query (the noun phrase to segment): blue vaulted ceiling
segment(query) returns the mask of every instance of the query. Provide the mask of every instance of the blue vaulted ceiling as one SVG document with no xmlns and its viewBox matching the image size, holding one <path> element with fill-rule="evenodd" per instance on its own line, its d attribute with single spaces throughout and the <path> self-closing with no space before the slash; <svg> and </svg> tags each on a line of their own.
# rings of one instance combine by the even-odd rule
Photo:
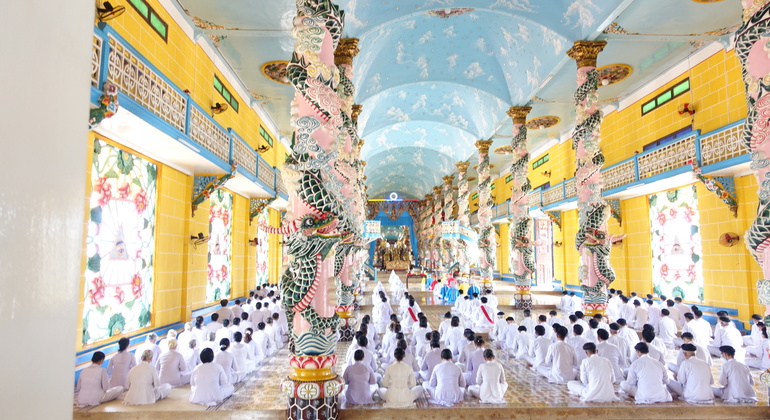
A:
<svg viewBox="0 0 770 420">
<path fill-rule="evenodd" d="M 554 127 L 529 131 L 530 148 L 571 131 L 575 117 L 571 99 L 575 86 L 575 64 L 564 54 L 576 40 L 606 39 L 609 43 L 599 57 L 599 65 L 626 64 L 634 70 L 625 81 L 600 88 L 600 100 L 610 103 L 623 98 L 712 40 L 725 40 L 741 20 L 741 6 L 733 1 L 705 3 L 684 0 L 341 0 L 336 3 L 346 12 L 344 36 L 358 38 L 361 51 L 354 61 L 354 82 L 357 88 L 356 103 L 364 105 L 359 121 L 360 136 L 366 140 L 361 156 L 367 161 L 366 172 L 369 197 L 381 197 L 395 191 L 405 197 L 421 198 L 441 183 L 441 177 L 456 172 L 455 162 L 476 160 L 474 142 L 480 139 L 494 139 L 493 148 L 510 143 L 512 123 L 506 113 L 510 106 L 532 105 L 531 118 L 553 114 L 561 119 Z M 290 31 L 296 3 L 292 0 L 250 1 L 178 0 L 180 6 L 201 31 L 216 41 L 219 50 L 257 100 L 269 111 L 286 137 L 292 135 L 289 118 L 293 87 L 269 80 L 260 70 L 266 62 L 289 59 L 294 44 Z M 507 169 L 510 156 L 492 155 L 495 171 Z"/>
</svg>

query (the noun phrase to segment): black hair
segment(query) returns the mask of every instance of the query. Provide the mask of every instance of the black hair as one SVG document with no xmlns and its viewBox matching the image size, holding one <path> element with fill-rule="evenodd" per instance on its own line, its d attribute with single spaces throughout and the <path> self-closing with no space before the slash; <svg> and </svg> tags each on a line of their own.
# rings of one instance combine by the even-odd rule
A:
<svg viewBox="0 0 770 420">
<path fill-rule="evenodd" d="M 596 352 L 596 346 L 595 344 L 591 342 L 586 342 L 588 343 L 584 343 L 582 347 L 583 350 L 593 354 Z"/>
<path fill-rule="evenodd" d="M 233 338 L 235 342 L 241 342 L 243 338 L 243 334 L 240 332 L 238 331 L 233 334 Z"/>
<path fill-rule="evenodd" d="M 354 360 L 357 361 L 362 361 L 364 358 L 365 354 L 363 350 L 359 349 L 354 352 Z"/>
<path fill-rule="evenodd" d="M 260 330 L 264 330 L 265 328 L 265 324 L 264 322 L 260 322 L 259 324 L 258 322 L 257 329 Z"/>
<path fill-rule="evenodd" d="M 452 358 L 452 351 L 448 349 L 443 349 L 441 352 L 441 358 L 444 360 L 451 360 Z"/>
<path fill-rule="evenodd" d="M 561 340 L 565 339 L 568 334 L 568 332 L 567 328 L 560 326 L 556 329 L 556 334 L 558 338 L 563 339 Z"/>
<path fill-rule="evenodd" d="M 537 336 L 541 336 L 545 335 L 545 328 L 541 325 L 537 325 L 535 328 L 535 333 Z"/>
<path fill-rule="evenodd" d="M 611 330 L 616 331 L 618 331 L 620 329 L 620 325 L 617 323 L 611 323 L 609 326 Z"/>
<path fill-rule="evenodd" d="M 229 349 L 230 344 L 230 340 L 227 338 L 222 338 L 220 341 L 220 350 L 223 351 L 227 350 L 228 347 Z"/>
<path fill-rule="evenodd" d="M 121 352 L 126 350 L 130 344 L 130 340 L 126 337 L 124 337 L 120 339 L 118 343 L 118 351 Z"/>
<path fill-rule="evenodd" d="M 240 324 L 241 320 L 241 318 L 235 317 L 232 322 L 234 324 L 232 325 L 238 326 Z"/>
<path fill-rule="evenodd" d="M 105 355 L 104 353 L 100 351 L 96 351 L 92 356 L 91 361 L 94 363 L 99 363 L 99 364 L 104 361 L 105 357 Z"/>
<path fill-rule="evenodd" d="M 405 356 L 405 350 L 401 348 L 396 348 L 394 351 L 394 358 L 398 361 L 402 361 Z"/>
<path fill-rule="evenodd" d="M 492 349 L 485 349 L 483 353 L 483 357 L 486 359 L 492 359 L 495 357 L 494 353 Z"/>
<path fill-rule="evenodd" d="M 527 330 L 526 326 L 519 326 L 518 329 L 519 332 L 526 332 Z"/>
<path fill-rule="evenodd" d="M 652 343 L 652 342 L 655 338 L 655 333 L 651 330 L 647 329 L 649 330 L 646 330 L 642 331 L 642 338 L 648 343 Z"/>
<path fill-rule="evenodd" d="M 604 329 L 600 329 L 597 331 L 597 335 L 601 340 L 605 341 L 609 339 L 609 333 Z"/>
<path fill-rule="evenodd" d="M 241 319 L 244 320 L 248 320 L 249 316 L 250 315 L 246 312 L 243 312 L 241 315 Z"/>
<path fill-rule="evenodd" d="M 230 324 L 230 321 L 228 319 L 224 319 L 222 322 L 223 327 L 227 328 Z"/>
<path fill-rule="evenodd" d="M 648 344 L 643 342 L 638 342 L 633 348 L 643 354 L 648 354 L 649 352 L 649 348 Z"/>
<path fill-rule="evenodd" d="M 214 359 L 214 353 L 212 349 L 210 348 L 204 348 L 200 353 L 200 359 L 202 363 L 211 363 Z"/>
<path fill-rule="evenodd" d="M 670 315 L 670 311 L 669 310 L 664 308 L 664 309 L 661 310 L 661 314 L 666 316 Z"/>
<path fill-rule="evenodd" d="M 573 326 L 573 331 L 576 336 L 578 336 L 582 335 L 584 328 L 579 324 L 577 324 Z M 594 321 L 592 318 L 591 321 Z"/>
<path fill-rule="evenodd" d="M 591 329 L 595 329 L 598 328 L 599 324 L 599 323 L 596 319 L 592 318 L 590 319 L 589 320 L 589 326 Z"/>
<path fill-rule="evenodd" d="M 474 340 L 474 343 L 476 347 L 480 347 L 484 345 L 485 342 L 482 336 L 476 336 Z"/>
<path fill-rule="evenodd" d="M 724 353 L 731 357 L 734 357 L 736 352 L 735 349 L 731 346 L 720 346 L 719 349 L 720 353 Z"/>
<path fill-rule="evenodd" d="M 199 329 L 202 327 L 204 322 L 204 318 L 201 316 L 197 316 L 195 322 L 195 327 Z"/>
<path fill-rule="evenodd" d="M 542 322 L 547 322 L 547 317 L 544 315 L 539 315 L 538 318 L 539 321 Z"/>
<path fill-rule="evenodd" d="M 220 301 L 220 305 L 223 307 L 227 306 L 228 302 L 228 300 L 227 299 L 223 299 Z"/>
<path fill-rule="evenodd" d="M 460 321 L 458 317 L 454 316 L 451 320 L 451 324 L 449 324 L 453 327 L 455 327 L 459 326 Z"/>
<path fill-rule="evenodd" d="M 219 317 L 220 316 L 216 313 L 212 313 L 211 316 L 211 321 L 214 322 L 218 321 Z"/>
<path fill-rule="evenodd" d="M 692 340 L 694 339 L 694 335 L 692 333 L 688 332 L 684 332 L 681 334 L 681 338 L 684 339 L 686 338 Z"/>
</svg>

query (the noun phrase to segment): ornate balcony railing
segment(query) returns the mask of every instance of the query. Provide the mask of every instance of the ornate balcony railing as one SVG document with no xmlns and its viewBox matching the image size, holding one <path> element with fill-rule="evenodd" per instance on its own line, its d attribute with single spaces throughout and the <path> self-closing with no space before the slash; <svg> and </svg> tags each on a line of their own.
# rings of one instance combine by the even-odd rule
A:
<svg viewBox="0 0 770 420">
<path fill-rule="evenodd" d="M 118 33 L 108 25 L 102 23 L 95 29 L 92 44 L 91 69 L 92 100 L 97 97 L 103 84 L 108 81 L 118 86 L 120 93 L 134 102 L 128 101 L 136 109 L 142 109 L 141 118 L 147 119 L 148 112 L 164 122 L 154 120 L 151 116 L 148 122 L 155 125 L 173 137 L 196 144 L 206 151 L 198 152 L 225 170 L 232 164 L 237 164 L 243 174 L 253 181 L 259 179 L 268 193 L 274 193 L 276 189 L 276 171 L 242 138 L 231 129 L 225 129 L 206 112 L 206 108 L 192 101 L 188 93 L 174 84 L 134 48 Z"/>
<path fill-rule="evenodd" d="M 701 164 L 704 166 L 719 162 L 745 154 L 746 150 L 741 141 L 740 136 L 744 128 L 743 122 L 733 125 L 719 131 L 705 135 L 700 138 L 700 142 Z"/>
</svg>

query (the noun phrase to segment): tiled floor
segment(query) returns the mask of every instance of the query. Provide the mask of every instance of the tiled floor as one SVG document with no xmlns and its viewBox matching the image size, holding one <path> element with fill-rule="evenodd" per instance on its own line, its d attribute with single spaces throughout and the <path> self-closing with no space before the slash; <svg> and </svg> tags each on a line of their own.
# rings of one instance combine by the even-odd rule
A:
<svg viewBox="0 0 770 420">
<path fill-rule="evenodd" d="M 285 410 L 288 401 L 280 391 L 279 385 L 287 377 L 289 370 L 287 361 L 288 349 L 284 347 L 241 384 L 234 395 L 216 407 L 205 407 L 188 403 L 189 386 L 173 390 L 169 398 L 150 406 L 125 406 L 117 401 L 88 410 L 84 409 L 75 411 L 104 412 L 172 411 L 273 410 Z M 523 362 L 507 358 L 504 354 L 498 352 L 498 359 L 504 364 L 509 385 L 506 395 L 507 404 L 496 405 L 481 404 L 476 400 L 467 399 L 452 408 L 479 408 L 490 409 L 504 407 L 560 407 L 564 408 L 593 407 L 634 407 L 633 400 L 621 393 L 621 402 L 609 403 L 582 403 L 577 396 L 570 395 L 564 385 L 549 384 L 546 379 L 531 371 Z M 432 326 L 436 327 L 449 307 L 432 304 L 431 293 L 417 291 L 419 286 L 413 285 L 414 292 L 424 312 L 428 317 Z M 511 286 L 500 284 L 495 292 L 499 295 L 500 309 L 516 316 L 517 321 L 523 317 L 521 313 L 503 305 L 508 303 L 513 291 Z M 768 389 L 758 384 L 759 371 L 753 370 L 760 407 L 768 407 Z M 552 294 L 537 294 L 536 305 L 553 305 L 559 298 Z M 417 409 L 443 409 L 444 407 L 429 403 L 426 394 L 418 400 Z M 692 406 L 680 400 L 655 406 L 683 409 Z M 378 402 L 368 406 L 350 406 L 346 408 L 370 410 L 382 409 L 382 404 Z M 344 355 L 350 343 L 338 343 L 338 354 Z M 714 359 L 714 375 L 717 379 L 722 360 Z M 345 367 L 343 359 L 337 367 L 337 372 L 341 375 Z M 676 351 L 670 350 L 667 358 L 672 361 L 676 359 Z M 370 310 L 365 305 L 357 316 L 362 316 Z M 535 310 L 538 314 L 548 312 Z M 769 408 L 766 417 L 770 418 Z"/>
</svg>

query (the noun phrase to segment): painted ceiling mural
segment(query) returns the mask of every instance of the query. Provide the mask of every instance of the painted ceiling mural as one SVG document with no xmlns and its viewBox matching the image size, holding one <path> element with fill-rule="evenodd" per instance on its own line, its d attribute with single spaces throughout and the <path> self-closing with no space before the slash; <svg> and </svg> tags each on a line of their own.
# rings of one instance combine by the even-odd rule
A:
<svg viewBox="0 0 770 420">
<path fill-rule="evenodd" d="M 529 131 L 530 149 L 571 131 L 575 118 L 572 97 L 575 87 L 575 65 L 565 54 L 575 40 L 607 39 L 609 44 L 599 57 L 599 66 L 619 64 L 629 67 L 628 77 L 600 88 L 600 100 L 610 104 L 620 100 L 712 40 L 725 42 L 741 19 L 741 5 L 728 1 L 701 3 L 689 0 L 426 0 L 340 0 L 336 2 L 346 11 L 344 36 L 359 38 L 360 53 L 354 60 L 356 103 L 364 105 L 358 126 L 365 143 L 361 158 L 367 161 L 366 172 L 370 198 L 396 192 L 402 197 L 421 198 L 441 183 L 441 177 L 456 172 L 455 162 L 475 159 L 474 140 L 494 139 L 493 149 L 511 142 L 511 122 L 505 113 L 510 106 L 532 105 L 531 117 L 556 116 L 558 124 Z M 286 137 L 290 137 L 289 112 L 293 88 L 269 78 L 276 70 L 266 64 L 289 59 L 294 43 L 290 30 L 296 7 L 293 0 L 269 0 L 255 7 L 252 0 L 177 0 L 180 6 L 202 33 L 211 38 L 258 102 L 268 110 Z M 508 168 L 510 156 L 491 154 L 492 162 L 498 171 Z"/>
</svg>

